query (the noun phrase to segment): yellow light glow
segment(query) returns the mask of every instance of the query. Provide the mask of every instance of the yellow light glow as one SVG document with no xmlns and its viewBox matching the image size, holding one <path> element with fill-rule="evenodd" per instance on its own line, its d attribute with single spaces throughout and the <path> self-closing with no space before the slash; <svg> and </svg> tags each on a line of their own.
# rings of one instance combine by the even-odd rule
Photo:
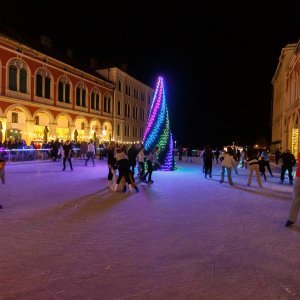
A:
<svg viewBox="0 0 300 300">
<path fill-rule="evenodd" d="M 299 142 L 298 144 L 299 138 L 299 129 L 295 128 L 293 128 L 292 131 L 292 145 L 291 149 L 292 155 L 293 153 L 295 157 L 297 157 L 298 151 L 298 146 Z"/>
</svg>

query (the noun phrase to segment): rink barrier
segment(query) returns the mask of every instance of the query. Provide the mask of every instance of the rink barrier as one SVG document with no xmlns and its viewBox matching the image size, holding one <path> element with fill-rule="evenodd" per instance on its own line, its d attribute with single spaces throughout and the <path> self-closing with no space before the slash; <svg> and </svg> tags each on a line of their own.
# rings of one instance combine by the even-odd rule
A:
<svg viewBox="0 0 300 300">
<path fill-rule="evenodd" d="M 19 149 L 12 149 L 0 148 L 0 159 L 4 159 L 6 162 L 23 161 L 53 160 L 53 157 L 51 157 L 51 150 L 49 149 L 34 149 L 30 148 L 26 149 L 27 148 Z M 72 149 L 73 153 L 72 157 L 75 159 L 79 159 L 81 154 L 80 149 L 81 148 L 74 148 Z M 95 158 L 99 158 L 100 156 L 100 152 L 103 151 L 103 148 L 96 148 L 96 151 Z M 59 149 L 58 155 L 60 155 L 60 151 Z"/>
</svg>

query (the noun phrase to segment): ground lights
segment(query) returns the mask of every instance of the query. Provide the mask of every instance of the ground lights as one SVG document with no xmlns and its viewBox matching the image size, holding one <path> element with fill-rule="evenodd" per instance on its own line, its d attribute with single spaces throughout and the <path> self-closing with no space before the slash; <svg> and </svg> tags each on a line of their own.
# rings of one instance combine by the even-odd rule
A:
<svg viewBox="0 0 300 300">
<path fill-rule="evenodd" d="M 143 140 L 144 145 L 147 152 L 151 152 L 157 144 L 159 148 L 158 155 L 158 159 L 161 163 L 161 169 L 165 171 L 169 171 L 174 170 L 175 167 L 174 152 L 172 135 L 170 129 L 170 125 L 166 99 L 164 86 L 164 82 L 162 77 L 158 77 L 156 87 L 148 121 Z"/>
</svg>

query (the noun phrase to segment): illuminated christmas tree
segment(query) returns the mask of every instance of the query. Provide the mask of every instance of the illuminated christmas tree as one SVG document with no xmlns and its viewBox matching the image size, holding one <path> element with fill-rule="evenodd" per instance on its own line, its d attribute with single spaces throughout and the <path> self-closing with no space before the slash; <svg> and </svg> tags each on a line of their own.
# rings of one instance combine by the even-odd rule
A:
<svg viewBox="0 0 300 300">
<path fill-rule="evenodd" d="M 157 157 L 161 164 L 161 169 L 165 171 L 170 171 L 174 170 L 175 166 L 174 151 L 172 135 L 170 129 L 170 125 L 167 105 L 163 78 L 159 77 L 157 81 L 156 88 L 151 108 L 149 117 L 147 123 L 147 127 L 144 134 L 144 139 L 143 139 L 145 148 L 148 153 L 152 151 L 155 146 L 159 146 L 158 157 Z"/>
</svg>

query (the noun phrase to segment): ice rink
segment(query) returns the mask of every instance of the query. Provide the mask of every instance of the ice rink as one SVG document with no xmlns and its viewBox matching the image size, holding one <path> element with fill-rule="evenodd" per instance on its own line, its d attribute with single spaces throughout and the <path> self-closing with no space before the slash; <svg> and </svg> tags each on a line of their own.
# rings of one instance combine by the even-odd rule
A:
<svg viewBox="0 0 300 300">
<path fill-rule="evenodd" d="M 84 160 L 75 160 L 73 173 L 69 168 L 63 173 L 61 162 L 17 163 L 8 163 L 6 169 L 6 184 L 0 186 L 0 204 L 4 205 L 0 213 L 0 299 L 28 299 L 32 300 L 63 299 L 115 299 L 119 300 L 144 299 L 236 299 L 267 300 L 300 299 L 300 228 L 297 224 L 288 229 L 284 226 L 287 219 L 292 197 L 292 189 L 287 179 L 283 185 L 279 185 L 279 167 L 272 165 L 275 177 L 271 179 L 267 171 L 267 181 L 260 190 L 254 176 L 251 187 L 246 186 L 248 170 L 239 170 L 239 175 L 233 175 L 234 187 L 229 186 L 227 182 L 220 184 L 220 165 L 213 165 L 213 179 L 205 179 L 200 161 L 176 163 L 178 168 L 175 172 L 153 172 L 154 185 L 138 184 L 140 192 L 112 192 L 107 187 L 107 162 L 96 160 L 96 166 L 84 166 Z"/>
</svg>

